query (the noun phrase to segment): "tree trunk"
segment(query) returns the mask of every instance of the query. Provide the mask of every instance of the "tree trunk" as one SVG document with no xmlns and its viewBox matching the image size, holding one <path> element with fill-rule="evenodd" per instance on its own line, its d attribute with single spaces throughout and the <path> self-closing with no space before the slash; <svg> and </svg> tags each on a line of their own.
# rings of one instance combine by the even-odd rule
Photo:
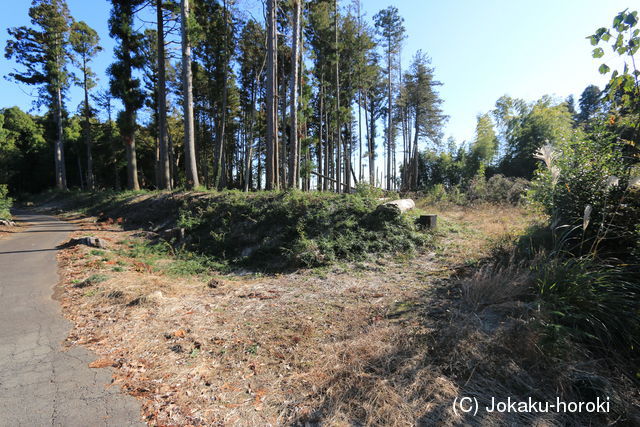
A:
<svg viewBox="0 0 640 427">
<path fill-rule="evenodd" d="M 415 132 L 413 152 L 414 157 L 413 158 L 413 170 L 411 174 L 412 175 L 411 184 L 413 190 L 417 190 L 418 184 L 418 166 L 419 154 L 418 149 L 419 127 L 419 119 L 418 114 L 416 111 L 415 124 Z"/>
<path fill-rule="evenodd" d="M 334 18 L 335 42 L 335 65 L 336 103 L 336 139 L 335 143 L 336 147 L 336 175 L 337 191 L 338 193 L 342 191 L 341 158 L 341 134 L 340 111 L 340 81 L 339 64 L 340 60 L 338 39 L 339 35 L 338 24 L 338 0 L 334 0 L 335 15 Z"/>
<path fill-rule="evenodd" d="M 56 116 L 57 136 L 54 147 L 54 155 L 56 175 L 56 187 L 60 190 L 67 190 L 66 173 L 64 150 L 62 114 L 62 98 L 61 89 L 59 86 L 56 92 L 57 93 L 56 102 Z"/>
<path fill-rule="evenodd" d="M 366 108 L 367 102 L 367 92 L 364 96 L 365 100 L 365 123 L 367 130 L 367 148 L 368 152 L 369 172 L 369 184 L 375 187 L 376 185 L 375 159 L 374 136 L 374 129 L 375 125 L 374 120 L 369 118 L 368 113 L 368 109 Z"/>
<path fill-rule="evenodd" d="M 290 105 L 290 121 L 291 125 L 290 129 L 289 154 L 289 180 L 288 184 L 289 188 L 298 188 L 298 176 L 299 160 L 298 153 L 299 149 L 298 144 L 298 80 L 300 52 L 301 14 L 301 4 L 302 0 L 294 0 L 293 23 L 292 58 L 292 63 L 291 80 L 290 84 L 291 88 Z"/>
<path fill-rule="evenodd" d="M 77 159 L 77 163 L 79 175 L 80 183 L 80 188 L 83 190 L 87 189 L 86 188 L 83 171 L 82 166 L 81 156 L 82 155 L 78 154 Z"/>
<path fill-rule="evenodd" d="M 86 59 L 83 59 L 83 78 L 84 100 L 84 134 L 87 154 L 87 160 L 86 181 L 88 190 L 92 192 L 95 188 L 95 181 L 93 171 L 92 143 L 91 132 L 90 113 L 88 80 Z"/>
<path fill-rule="evenodd" d="M 214 158 L 214 188 L 221 189 L 226 183 L 224 172 L 223 162 L 226 128 L 226 121 L 228 90 L 228 60 L 229 56 L 227 50 L 228 43 L 227 40 L 228 31 L 227 6 L 227 1 L 223 0 L 223 9 L 224 29 L 225 33 L 224 38 L 224 53 L 223 64 L 224 68 L 223 73 L 223 89 L 221 111 L 221 117 L 218 124 L 218 132 L 216 138 L 216 152 Z"/>
<path fill-rule="evenodd" d="M 351 188 L 351 146 L 352 132 L 351 123 L 345 124 L 344 154 L 344 181 L 346 185 L 346 188 Z"/>
<path fill-rule="evenodd" d="M 266 184 L 265 186 L 267 190 L 272 190 L 277 188 L 277 178 L 278 170 L 277 157 L 278 143 L 277 106 L 277 26 L 276 18 L 277 0 L 267 0 L 268 15 L 267 22 L 267 81 L 266 112 Z"/>
<path fill-rule="evenodd" d="M 189 0 L 182 0 L 181 14 L 182 26 L 181 24 L 182 38 L 182 63 L 183 81 L 184 103 L 184 145 L 185 151 L 186 183 L 188 188 L 194 188 L 200 186 L 199 182 L 197 168 L 195 150 L 195 135 L 193 109 L 192 69 L 191 68 L 191 47 L 188 32 L 188 18 L 190 13 L 189 4 Z"/>
<path fill-rule="evenodd" d="M 167 138 L 166 87 L 166 65 L 164 33 L 164 16 L 162 8 L 163 0 L 156 0 L 157 32 L 157 45 L 158 79 L 157 91 L 158 113 L 158 139 L 160 163 L 160 180 L 159 184 L 161 189 L 171 189 L 171 168 Z"/>
<path fill-rule="evenodd" d="M 333 151 L 333 147 L 330 139 L 329 122 L 328 108 L 326 108 L 325 111 L 325 169 L 325 176 L 330 178 L 333 165 L 333 157 L 332 155 Z M 329 180 L 325 178 L 324 183 L 325 190 L 328 191 L 333 188 L 333 184 Z"/>
<path fill-rule="evenodd" d="M 324 135 L 323 122 L 324 98 L 323 88 L 324 84 L 322 77 L 320 81 L 319 98 L 319 133 L 317 151 L 317 168 L 319 173 L 323 173 L 323 139 Z M 317 186 L 317 190 L 321 191 L 325 190 L 324 180 L 318 177 Z"/>
<path fill-rule="evenodd" d="M 129 107 L 125 107 L 125 120 L 126 122 L 123 137 L 125 143 L 127 159 L 127 175 L 128 189 L 131 190 L 136 191 L 140 190 L 137 171 L 137 165 L 135 141 L 136 113 Z"/>
<path fill-rule="evenodd" d="M 391 152 L 393 135 L 392 122 L 392 76 L 391 72 L 392 68 L 391 49 L 391 40 L 389 36 L 388 45 L 389 46 L 387 62 L 388 86 L 388 96 L 387 127 L 387 171 L 386 184 L 387 190 L 391 190 Z"/>
<path fill-rule="evenodd" d="M 251 108 L 245 144 L 246 142 L 245 155 L 246 155 L 245 164 L 244 191 L 248 193 L 252 174 L 252 151 L 254 139 L 253 128 L 255 112 L 256 88 L 255 89 L 256 84 L 252 82 L 251 97 Z"/>
</svg>

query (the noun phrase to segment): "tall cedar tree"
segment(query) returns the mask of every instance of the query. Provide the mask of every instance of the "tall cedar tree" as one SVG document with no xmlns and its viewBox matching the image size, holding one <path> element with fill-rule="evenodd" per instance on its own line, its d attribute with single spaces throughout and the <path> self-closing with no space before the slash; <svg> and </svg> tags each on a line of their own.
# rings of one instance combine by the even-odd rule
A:
<svg viewBox="0 0 640 427">
<path fill-rule="evenodd" d="M 290 118 L 291 122 L 289 148 L 290 148 L 289 159 L 289 180 L 288 184 L 289 188 L 298 188 L 299 164 L 300 160 L 298 156 L 299 149 L 298 130 L 298 108 L 299 80 L 301 49 L 301 13 L 303 0 L 294 0 L 293 19 L 292 52 L 291 62 L 292 66 L 290 88 L 291 92 L 290 99 Z"/>
<path fill-rule="evenodd" d="M 72 21 L 66 2 L 62 0 L 34 0 L 28 12 L 31 19 L 32 27 L 23 26 L 8 29 L 10 38 L 7 42 L 5 53 L 6 59 L 15 59 L 17 63 L 23 66 L 25 70 L 9 73 L 10 77 L 21 83 L 37 86 L 40 97 L 35 103 L 39 106 L 45 103 L 54 119 L 56 131 L 54 146 L 55 174 L 55 184 L 57 188 L 63 190 L 67 188 L 63 135 L 64 95 L 69 86 L 69 73 L 67 69 L 69 54 L 69 38 Z"/>
<path fill-rule="evenodd" d="M 189 30 L 190 10 L 189 0 L 182 0 L 181 5 L 181 32 L 183 85 L 184 131 L 185 161 L 187 187 L 192 188 L 199 186 L 199 182 L 197 168 L 195 150 L 195 135 L 193 97 L 193 80 L 191 58 L 191 46 Z"/>
<path fill-rule="evenodd" d="M 166 77 L 165 33 L 164 25 L 165 21 L 163 2 L 162 0 L 156 0 L 155 2 L 157 25 L 157 56 L 158 80 L 157 94 L 158 110 L 158 139 L 160 163 L 160 188 L 165 189 L 172 189 L 171 165 L 170 158 L 167 125 L 167 100 Z"/>
<path fill-rule="evenodd" d="M 267 127 L 266 140 L 267 153 L 266 164 L 266 189 L 270 190 L 279 188 L 278 173 L 278 129 L 277 98 L 278 94 L 277 81 L 277 45 L 277 0 L 267 0 L 267 78 L 266 101 L 266 123 Z"/>
<path fill-rule="evenodd" d="M 100 39 L 96 31 L 83 21 L 73 23 L 70 39 L 71 46 L 75 54 L 74 64 L 80 69 L 82 74 L 79 82 L 84 92 L 84 103 L 82 108 L 82 112 L 84 117 L 83 127 L 83 131 L 86 147 L 86 179 L 88 190 L 95 190 L 95 181 L 92 148 L 93 143 L 92 139 L 91 120 L 93 113 L 89 100 L 90 90 L 96 86 L 96 75 L 90 67 L 90 63 L 94 58 L 102 49 L 99 44 Z"/>
<path fill-rule="evenodd" d="M 144 104 L 144 95 L 140 88 L 140 80 L 133 77 L 133 71 L 142 67 L 144 63 L 141 53 L 142 41 L 142 35 L 134 30 L 134 15 L 146 0 L 111 0 L 112 10 L 109 22 L 110 36 L 115 38 L 118 42 L 114 52 L 116 60 L 108 69 L 110 77 L 110 88 L 113 95 L 121 100 L 124 106 L 124 111 L 120 114 L 118 121 L 120 132 L 125 144 L 127 160 L 127 182 L 129 190 L 139 190 L 135 141 L 136 135 L 136 128 L 137 112 Z"/>
<path fill-rule="evenodd" d="M 407 97 L 407 106 L 413 120 L 414 128 L 413 148 L 410 150 L 411 166 L 409 170 L 407 182 L 404 186 L 416 190 L 418 186 L 418 163 L 419 157 L 418 143 L 420 138 L 425 138 L 437 144 L 441 138 L 441 130 L 446 120 L 441 108 L 442 100 L 435 88 L 442 84 L 434 79 L 434 70 L 430 66 L 430 60 L 422 51 L 418 51 L 415 56 L 409 72 L 405 76 L 405 82 Z"/>
<path fill-rule="evenodd" d="M 394 5 L 389 7 L 377 13 L 373 18 L 385 53 L 386 61 L 387 93 L 388 110 L 387 113 L 387 158 L 386 183 L 387 189 L 392 189 L 392 184 L 394 180 L 392 176 L 393 171 L 392 164 L 392 153 L 395 148 L 394 136 L 393 109 L 393 104 L 394 94 L 393 89 L 394 81 L 394 72 L 396 68 L 396 58 L 405 37 L 405 29 L 403 25 L 404 19 L 399 14 L 398 10 Z"/>
</svg>

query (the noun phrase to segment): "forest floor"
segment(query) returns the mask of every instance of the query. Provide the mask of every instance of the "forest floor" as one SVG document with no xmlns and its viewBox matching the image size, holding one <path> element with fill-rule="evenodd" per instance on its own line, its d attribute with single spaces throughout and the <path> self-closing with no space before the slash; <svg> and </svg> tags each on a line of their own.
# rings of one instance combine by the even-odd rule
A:
<svg viewBox="0 0 640 427">
<path fill-rule="evenodd" d="M 94 235 L 108 242 L 105 250 L 76 245 L 59 253 L 61 280 L 56 292 L 66 317 L 76 325 L 65 345 L 84 345 L 100 356 L 91 366 L 114 366 L 114 384 L 142 400 L 144 418 L 151 425 L 208 425 L 215 424 L 276 425 L 294 422 L 321 422 L 338 425 L 354 422 L 399 424 L 438 421 L 453 425 L 464 420 L 451 409 L 453 399 L 471 378 L 456 378 L 455 370 L 442 365 L 435 369 L 424 358 L 440 338 L 433 334 L 450 330 L 453 306 L 459 297 L 459 278 L 476 262 L 488 256 L 496 242 L 520 234 L 540 217 L 521 208 L 487 205 L 470 208 L 454 206 L 426 209 L 439 215 L 438 244 L 419 253 L 277 275 L 233 274 L 218 277 L 170 274 L 164 266 L 173 262 L 145 252 L 140 231 L 125 231 L 115 220 L 99 223 L 92 217 L 66 216 L 78 225 L 74 237 Z M 481 339 L 469 336 L 463 350 L 448 348 L 449 354 L 433 354 L 434 358 L 444 357 L 448 364 L 472 362 L 460 359 L 480 349 Z M 414 371 L 410 379 L 405 368 Z"/>
</svg>

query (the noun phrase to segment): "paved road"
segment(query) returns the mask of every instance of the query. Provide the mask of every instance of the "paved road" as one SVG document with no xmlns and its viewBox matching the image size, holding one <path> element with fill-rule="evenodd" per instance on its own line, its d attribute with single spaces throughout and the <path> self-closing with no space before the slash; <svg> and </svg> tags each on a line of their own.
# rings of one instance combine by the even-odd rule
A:
<svg viewBox="0 0 640 427">
<path fill-rule="evenodd" d="M 141 425 L 140 408 L 134 398 L 120 394 L 118 387 L 105 387 L 110 383 L 111 375 L 108 369 L 90 369 L 87 365 L 97 357 L 81 347 L 62 352 L 61 345 L 72 325 L 62 317 L 58 303 L 52 299 L 53 289 L 58 279 L 55 247 L 68 238 L 72 226 L 48 216 L 25 214 L 17 217 L 18 221 L 27 221 L 34 226 L 0 241 L 0 426 L 126 426 Z"/>
</svg>

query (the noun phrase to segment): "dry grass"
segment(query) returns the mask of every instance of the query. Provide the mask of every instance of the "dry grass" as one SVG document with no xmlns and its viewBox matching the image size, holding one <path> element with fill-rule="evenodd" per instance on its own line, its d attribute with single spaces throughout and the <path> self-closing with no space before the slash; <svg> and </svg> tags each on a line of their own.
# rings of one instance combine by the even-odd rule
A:
<svg viewBox="0 0 640 427">
<path fill-rule="evenodd" d="M 440 227 L 443 231 L 442 252 L 448 264 L 462 264 L 481 259 L 489 255 L 489 250 L 495 242 L 510 236 L 516 236 L 521 234 L 534 223 L 544 220 L 543 215 L 537 212 L 514 206 L 485 204 L 470 206 L 449 205 L 425 206 L 418 202 L 418 207 L 429 213 L 437 214 Z"/>
<path fill-rule="evenodd" d="M 64 250 L 60 256 L 62 280 L 58 292 L 65 315 L 75 323 L 67 345 L 85 345 L 98 354 L 94 366 L 114 366 L 114 383 L 141 400 L 144 417 L 150 425 L 276 425 L 302 423 L 334 425 L 449 425 L 554 424 L 568 421 L 549 414 L 539 418 L 512 414 L 507 417 L 463 418 L 451 411 L 455 396 L 476 396 L 484 403 L 489 396 L 530 396 L 550 399 L 549 387 L 561 367 L 541 366 L 537 332 L 529 327 L 536 312 L 523 301 L 510 305 L 505 303 L 526 294 L 526 276 L 517 269 L 503 272 L 511 283 L 522 283 L 503 295 L 494 272 L 482 271 L 463 283 L 450 276 L 456 265 L 488 253 L 491 240 L 520 231 L 533 219 L 518 208 L 436 210 L 444 219 L 440 254 L 425 253 L 409 259 L 384 260 L 269 277 L 235 276 L 177 278 L 164 273 L 162 262 L 149 266 L 118 251 L 135 232 L 124 231 L 115 224 L 99 226 L 85 219 L 82 234 L 92 234 L 107 240 L 110 248 L 102 253 L 81 246 Z M 106 280 L 87 287 L 73 286 L 94 274 L 106 275 Z"/>
</svg>

